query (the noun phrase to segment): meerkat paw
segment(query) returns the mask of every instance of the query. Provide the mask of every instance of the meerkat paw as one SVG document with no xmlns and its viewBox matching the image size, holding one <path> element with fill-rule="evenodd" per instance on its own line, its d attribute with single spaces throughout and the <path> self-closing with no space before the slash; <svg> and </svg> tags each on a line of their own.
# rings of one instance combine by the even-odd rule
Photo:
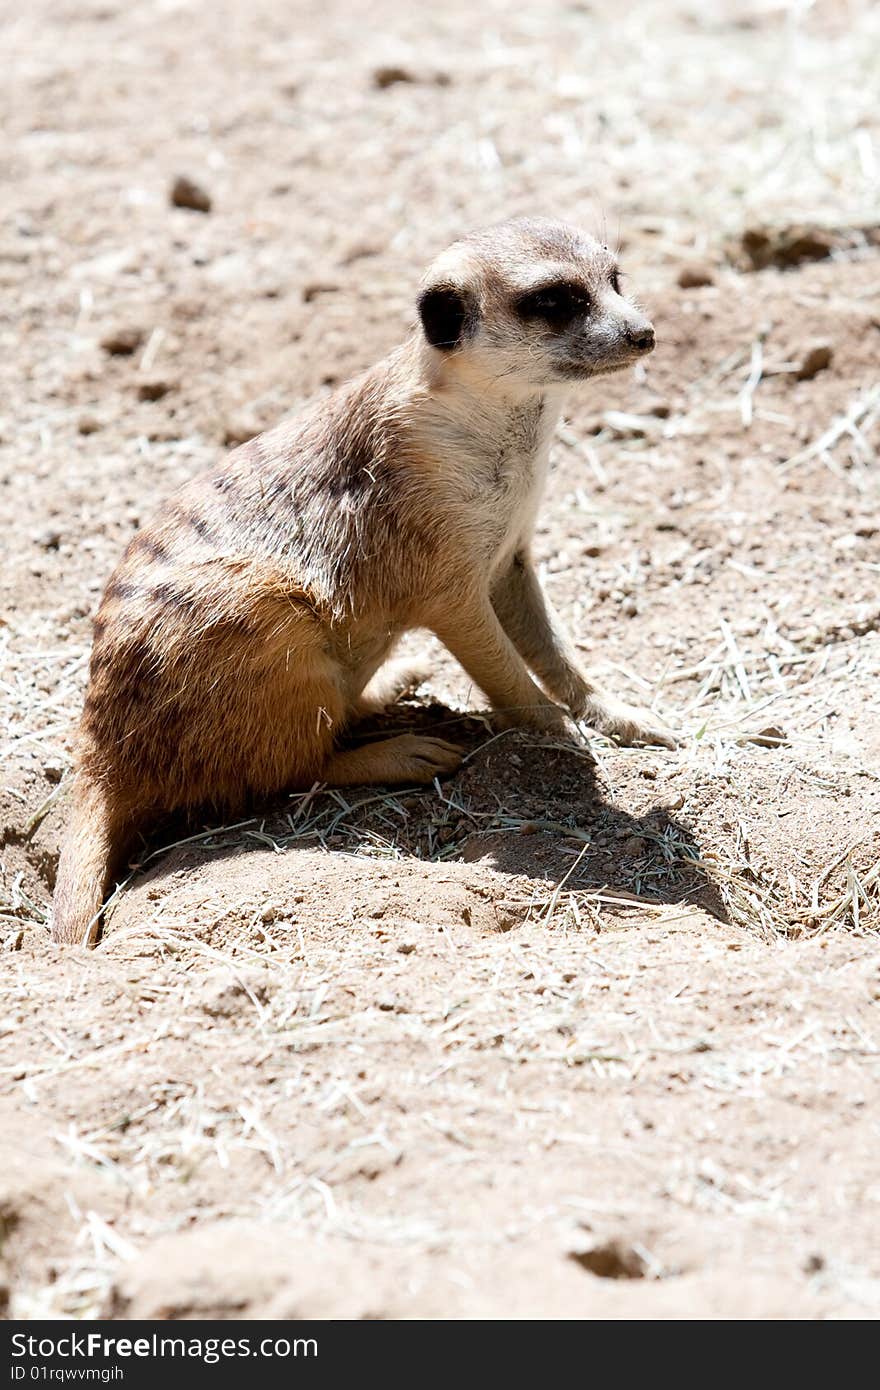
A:
<svg viewBox="0 0 880 1390">
<path fill-rule="evenodd" d="M 402 780 L 430 783 L 436 777 L 449 774 L 457 770 L 463 759 L 462 748 L 443 739 L 414 734 L 397 736 L 385 744 L 389 757 L 393 756 Z"/>
<path fill-rule="evenodd" d="M 322 779 L 330 786 L 368 784 L 402 785 L 414 783 L 429 784 L 437 777 L 450 774 L 458 768 L 463 758 L 463 749 L 442 739 L 413 734 L 405 734 L 336 752 L 324 768 Z"/>
<path fill-rule="evenodd" d="M 588 705 L 581 715 L 582 720 L 599 732 L 625 746 L 640 745 L 660 746 L 672 749 L 680 745 L 681 739 L 654 713 L 616 701 L 605 700 Z"/>
</svg>

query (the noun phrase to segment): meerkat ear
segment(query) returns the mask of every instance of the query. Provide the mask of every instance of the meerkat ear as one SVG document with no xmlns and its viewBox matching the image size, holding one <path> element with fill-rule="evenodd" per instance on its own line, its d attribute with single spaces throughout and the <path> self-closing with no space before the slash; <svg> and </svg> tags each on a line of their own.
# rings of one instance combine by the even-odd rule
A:
<svg viewBox="0 0 880 1390">
<path fill-rule="evenodd" d="M 475 330 L 477 317 L 476 301 L 471 293 L 451 285 L 441 285 L 424 290 L 418 300 L 418 309 L 427 341 L 434 347 L 444 351 L 450 351 L 460 346 L 464 338 Z"/>
</svg>

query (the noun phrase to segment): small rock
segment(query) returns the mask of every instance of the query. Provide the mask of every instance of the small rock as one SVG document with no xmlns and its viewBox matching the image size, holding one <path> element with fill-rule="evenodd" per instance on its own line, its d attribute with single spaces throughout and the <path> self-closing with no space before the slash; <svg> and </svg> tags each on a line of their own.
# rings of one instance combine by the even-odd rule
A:
<svg viewBox="0 0 880 1390">
<path fill-rule="evenodd" d="M 102 427 L 102 423 L 95 415 L 85 414 L 78 419 L 77 428 L 79 433 L 84 436 L 93 434 L 99 431 Z"/>
<path fill-rule="evenodd" d="M 379 243 L 359 239 L 349 245 L 340 258 L 339 265 L 348 266 L 360 260 L 373 258 L 381 254 L 382 248 Z"/>
<path fill-rule="evenodd" d="M 212 210 L 212 199 L 205 189 L 189 178 L 181 175 L 176 177 L 171 187 L 170 198 L 172 205 L 206 214 Z"/>
<path fill-rule="evenodd" d="M 398 1010 L 398 1002 L 396 998 L 392 996 L 387 996 L 380 998 L 377 1002 L 377 1006 L 380 1011 L 389 1012 L 394 1012 Z"/>
<path fill-rule="evenodd" d="M 778 227 L 755 227 L 746 229 L 742 236 L 740 245 L 749 269 L 760 270 L 772 266 L 782 269 L 793 267 L 803 262 L 820 260 L 830 257 L 838 241 L 833 232 L 820 228 L 797 225 Z"/>
<path fill-rule="evenodd" d="M 172 388 L 171 383 L 162 379 L 154 379 L 140 382 L 137 388 L 138 399 L 147 402 L 157 401 L 164 397 Z"/>
<path fill-rule="evenodd" d="M 646 842 L 644 838 L 640 836 L 630 836 L 623 842 L 622 849 L 623 853 L 629 857 L 636 858 L 640 857 L 644 854 L 646 847 Z"/>
<path fill-rule="evenodd" d="M 43 764 L 43 771 L 44 775 L 49 782 L 56 784 L 60 782 L 64 774 L 65 769 L 63 764 L 50 760 Z"/>
<path fill-rule="evenodd" d="M 573 1250 L 569 1252 L 569 1258 L 597 1277 L 613 1279 L 641 1279 L 647 1275 L 647 1262 L 635 1247 L 621 1240 L 613 1239 L 584 1250 Z"/>
<path fill-rule="evenodd" d="M 303 302 L 310 303 L 321 295 L 336 293 L 340 288 L 338 284 L 328 281 L 314 281 L 307 284 L 303 287 L 302 294 Z"/>
<path fill-rule="evenodd" d="M 715 284 L 714 269 L 707 264 L 698 262 L 692 262 L 682 267 L 677 277 L 677 284 L 684 289 L 699 288 Z"/>
<path fill-rule="evenodd" d="M 397 949 L 398 953 L 405 955 L 409 955 L 415 953 L 417 950 L 417 945 L 413 942 L 404 942 L 399 945 Z"/>
<path fill-rule="evenodd" d="M 404 83 L 414 83 L 417 79 L 411 71 L 399 65 L 383 65 L 375 68 L 372 74 L 373 85 L 377 88 L 383 90 L 394 85 Z"/>
<path fill-rule="evenodd" d="M 47 551 L 57 551 L 60 545 L 62 538 L 62 533 L 53 527 L 49 527 L 37 534 L 35 539 L 40 548 Z"/>
<path fill-rule="evenodd" d="M 108 354 L 116 356 L 131 356 L 144 341 L 146 334 L 142 328 L 134 326 L 116 328 L 107 333 L 101 340 L 100 345 Z"/>
<path fill-rule="evenodd" d="M 827 342 L 816 342 L 807 348 L 796 371 L 796 379 L 800 381 L 813 379 L 820 372 L 828 368 L 833 360 L 833 347 Z"/>
<path fill-rule="evenodd" d="M 774 748 L 787 742 L 787 735 L 779 726 L 769 725 L 755 733 L 746 735 L 744 742 L 763 747 Z"/>
<path fill-rule="evenodd" d="M 260 426 L 253 418 L 246 415 L 238 417 L 232 417 L 224 424 L 223 439 L 224 444 L 231 447 L 235 447 L 245 443 L 260 433 Z"/>
</svg>

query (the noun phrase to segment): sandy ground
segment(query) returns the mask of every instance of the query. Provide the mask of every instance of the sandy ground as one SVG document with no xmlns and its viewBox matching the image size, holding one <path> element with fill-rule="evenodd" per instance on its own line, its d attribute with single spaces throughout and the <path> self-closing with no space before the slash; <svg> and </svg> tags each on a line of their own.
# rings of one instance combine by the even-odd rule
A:
<svg viewBox="0 0 880 1390">
<path fill-rule="evenodd" d="M 880 521 L 877 444 L 880 413 L 879 11 L 868 3 L 588 5 L 325 3 L 163 1 L 37 4 L 0 7 L 9 74 L 0 94 L 0 522 L 2 529 L 0 844 L 0 1303 L 15 1317 L 874 1317 L 880 1309 L 878 1117 L 880 854 Z M 461 229 L 523 211 L 564 217 L 608 236 L 657 327 L 659 348 L 643 368 L 572 397 L 537 540 L 544 581 L 590 665 L 621 694 L 653 705 L 686 735 L 679 752 L 563 747 L 491 732 L 460 670 L 437 648 L 432 684 L 385 724 L 433 726 L 468 745 L 464 769 L 442 788 L 299 795 L 240 825 L 164 829 L 144 848 L 94 953 L 53 951 L 45 930 L 95 603 L 122 546 L 159 498 L 235 444 L 376 359 L 409 330 L 420 267 Z M 169 189 L 184 174 L 209 194 L 209 211 L 171 205 Z"/>
</svg>

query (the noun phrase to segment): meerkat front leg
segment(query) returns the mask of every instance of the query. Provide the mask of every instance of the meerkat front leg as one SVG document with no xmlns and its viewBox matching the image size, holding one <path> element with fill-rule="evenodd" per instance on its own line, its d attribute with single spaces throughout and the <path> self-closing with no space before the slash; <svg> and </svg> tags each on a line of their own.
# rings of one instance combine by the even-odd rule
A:
<svg viewBox="0 0 880 1390">
<path fill-rule="evenodd" d="M 576 654 L 539 582 L 527 550 L 523 547 L 516 552 L 510 563 L 494 581 L 491 593 L 492 604 L 501 624 L 518 651 L 549 693 L 569 710 L 573 717 L 626 744 L 638 742 L 675 747 L 675 735 L 654 714 L 624 704 L 600 689 L 581 671 Z"/>
<path fill-rule="evenodd" d="M 473 594 L 463 601 L 454 602 L 432 625 L 433 631 L 489 699 L 502 727 L 526 727 L 568 735 L 570 731 L 564 711 L 549 700 L 531 677 L 524 661 L 501 624 L 488 595 Z"/>
</svg>

